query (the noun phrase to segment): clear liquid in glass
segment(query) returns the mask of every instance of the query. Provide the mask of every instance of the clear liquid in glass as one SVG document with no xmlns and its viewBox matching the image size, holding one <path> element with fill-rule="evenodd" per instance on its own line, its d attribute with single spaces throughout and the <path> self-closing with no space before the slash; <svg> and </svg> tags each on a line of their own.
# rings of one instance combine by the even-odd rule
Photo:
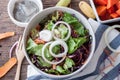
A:
<svg viewBox="0 0 120 80">
<path fill-rule="evenodd" d="M 31 18 L 32 17 L 39 11 L 39 9 L 37 5 L 37 4 L 32 1 L 28 0 L 23 0 L 25 1 L 16 2 L 15 5 L 13 13 L 15 19 L 21 22 L 28 22 Z"/>
</svg>

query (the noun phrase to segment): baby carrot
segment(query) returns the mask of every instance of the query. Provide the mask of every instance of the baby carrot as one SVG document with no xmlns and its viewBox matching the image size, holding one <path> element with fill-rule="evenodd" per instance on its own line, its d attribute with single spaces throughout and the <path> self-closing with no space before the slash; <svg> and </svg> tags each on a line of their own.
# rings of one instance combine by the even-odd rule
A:
<svg viewBox="0 0 120 80">
<path fill-rule="evenodd" d="M 11 58 L 7 61 L 9 62 L 7 62 L 2 66 L 0 68 L 0 78 L 4 76 L 17 62 L 17 60 L 14 56 L 13 58 Z"/>
<path fill-rule="evenodd" d="M 4 33 L 0 33 L 0 40 L 8 37 L 14 36 L 16 34 L 13 32 L 6 32 Z"/>
</svg>

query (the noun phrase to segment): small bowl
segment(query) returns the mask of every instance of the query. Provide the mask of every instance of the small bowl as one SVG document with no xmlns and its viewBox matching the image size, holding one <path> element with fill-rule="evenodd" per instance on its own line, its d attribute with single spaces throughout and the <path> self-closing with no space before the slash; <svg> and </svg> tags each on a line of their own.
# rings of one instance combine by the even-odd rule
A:
<svg viewBox="0 0 120 80">
<path fill-rule="evenodd" d="M 105 20 L 101 20 L 99 16 L 98 15 L 95 4 L 94 5 L 94 0 L 89 0 L 95 14 L 97 21 L 101 23 L 108 23 L 120 21 L 120 17 L 112 19 Z M 107 15 L 107 14 L 106 13 L 106 15 Z"/>
<path fill-rule="evenodd" d="M 15 4 L 17 1 L 21 1 L 19 0 L 10 0 L 8 4 L 7 11 L 8 9 L 8 14 L 13 23 L 20 27 L 26 27 L 28 24 L 30 20 L 27 22 L 21 22 L 15 19 L 13 15 L 13 12 Z M 32 1 L 38 6 L 39 10 L 39 12 L 43 10 L 43 5 L 41 0 L 29 0 Z M 37 13 L 36 12 L 36 14 L 37 14 Z"/>
<path fill-rule="evenodd" d="M 34 19 L 33 17 L 32 19 L 29 23 L 27 27 L 26 27 L 24 32 L 23 35 L 23 50 L 25 55 L 27 59 L 27 60 L 33 68 L 44 76 L 46 76 L 50 78 L 58 79 L 62 79 L 70 77 L 78 74 L 79 72 L 85 68 L 85 67 L 90 61 L 93 55 L 95 48 L 95 37 L 92 29 L 90 24 L 89 24 L 87 20 L 83 15 L 76 11 L 72 9 L 64 7 L 51 7 L 46 9 L 45 8 L 42 12 L 38 13 L 35 17 L 34 15 Z M 27 55 L 26 46 L 27 37 L 32 28 L 36 26 L 34 25 L 36 25 L 48 15 L 53 12 L 56 11 L 56 10 L 71 13 L 69 14 L 74 14 L 75 16 L 76 17 L 77 17 L 82 24 L 88 29 L 90 34 L 92 37 L 91 47 L 91 51 L 90 54 L 85 63 L 82 67 L 70 74 L 65 75 L 61 75 L 57 76 L 59 75 L 54 75 L 46 73 L 41 70 L 34 65 L 31 61 L 28 54 Z"/>
</svg>

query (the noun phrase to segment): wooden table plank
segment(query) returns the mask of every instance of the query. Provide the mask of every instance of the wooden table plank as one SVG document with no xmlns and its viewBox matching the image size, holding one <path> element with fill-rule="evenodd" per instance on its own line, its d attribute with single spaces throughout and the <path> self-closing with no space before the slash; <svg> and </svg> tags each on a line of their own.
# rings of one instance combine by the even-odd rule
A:
<svg viewBox="0 0 120 80">
<path fill-rule="evenodd" d="M 13 24 L 8 15 L 7 10 L 7 5 L 9 0 L 0 0 L 0 33 L 6 32 L 9 31 L 15 31 L 16 35 L 13 37 L 2 40 L 0 40 L 0 45 L 2 45 L 2 47 L 0 47 L 0 51 L 1 55 L 0 56 L 0 66 L 1 66 L 6 62 L 8 61 L 9 57 L 9 51 L 11 47 L 14 43 L 15 42 L 17 41 L 20 35 L 22 35 L 24 28 L 19 27 L 14 24 Z M 14 78 L 16 70 L 16 66 L 14 66 L 4 77 L 0 79 L 1 80 L 14 80 Z M 25 80 L 27 75 L 27 67 L 28 63 L 26 59 L 24 59 L 22 66 L 21 74 L 20 79 L 21 80 Z M 41 0 L 43 1 L 44 9 L 48 7 L 52 7 L 56 5 L 55 4 L 60 0 Z M 79 7 L 78 9 L 78 4 L 80 0 L 72 0 L 71 5 L 70 4 L 71 8 L 72 8 L 80 12 Z M 13 56 L 15 56 L 15 53 L 13 53 Z M 89 0 L 85 0 L 83 1 L 87 1 Z"/>
<path fill-rule="evenodd" d="M 16 35 L 13 37 L 2 40 L 0 40 L 0 45 L 2 45 L 2 47 L 0 47 L 0 51 L 1 55 L 0 56 L 0 66 L 2 66 L 7 60 L 8 62 L 9 57 L 8 59 L 9 55 L 8 56 L 10 48 L 16 41 L 17 41 L 20 35 L 22 35 L 24 28 L 19 27 L 12 23 L 12 22 L 9 17 L 7 13 L 7 5 L 9 0 L 0 0 L 0 33 L 1 33 L 9 31 L 15 31 Z M 13 68 L 2 78 L 0 80 L 14 80 L 14 78 L 16 70 L 16 66 L 13 67 L 15 68 Z M 22 65 L 21 75 L 21 79 L 19 80 L 25 80 L 27 75 L 27 67 L 28 63 L 25 58 Z M 41 0 L 43 1 L 44 9 L 48 7 L 52 7 L 56 5 L 55 4 L 60 0 Z M 70 4 L 71 8 L 72 8 L 78 11 L 79 13 L 80 11 L 78 5 L 78 4 L 80 0 L 72 0 L 71 5 Z M 83 1 L 89 2 L 89 0 L 85 0 Z M 13 56 L 15 56 L 15 53 L 13 53 Z"/>
</svg>

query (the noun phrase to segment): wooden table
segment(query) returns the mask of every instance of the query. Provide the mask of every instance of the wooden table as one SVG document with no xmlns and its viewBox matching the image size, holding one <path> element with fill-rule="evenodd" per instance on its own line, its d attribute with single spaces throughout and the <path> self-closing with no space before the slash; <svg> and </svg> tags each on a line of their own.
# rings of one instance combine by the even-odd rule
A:
<svg viewBox="0 0 120 80">
<path fill-rule="evenodd" d="M 13 31 L 17 34 L 13 37 L 12 37 L 2 40 L 0 40 L 0 45 L 2 45 L 2 47 L 0 47 L 0 66 L 1 66 L 6 62 L 9 60 L 9 51 L 11 47 L 18 39 L 21 34 L 22 36 L 22 34 L 24 30 L 24 28 L 16 26 L 17 25 L 13 24 L 8 15 L 7 10 L 7 5 L 9 0 L 0 0 L 0 33 L 11 31 Z M 4 77 L 0 79 L 1 80 L 14 80 L 14 78 L 16 71 L 16 66 L 14 66 Z M 20 79 L 21 80 L 25 80 L 27 75 L 27 69 L 28 63 L 26 59 L 24 59 L 22 66 L 21 74 Z M 43 2 L 44 8 L 51 7 L 55 5 L 59 0 L 43 0 Z M 78 4 L 80 0 L 72 0 L 71 5 L 70 4 L 71 8 L 72 8 L 80 12 L 79 7 L 78 9 Z M 89 3 L 89 0 L 83 0 L 85 1 Z M 13 53 L 13 56 L 15 56 L 15 53 Z"/>
<path fill-rule="evenodd" d="M 0 66 L 1 66 L 6 62 L 9 60 L 9 51 L 11 47 L 18 39 L 21 34 L 22 36 L 22 34 L 24 30 L 24 28 L 16 26 L 10 19 L 7 12 L 7 5 L 9 0 L 0 0 L 0 33 L 11 31 L 13 31 L 17 34 L 13 37 L 12 37 L 2 40 L 0 40 L 0 45 L 2 45 L 2 47 L 0 47 Z M 4 77 L 0 79 L 1 80 L 14 80 L 14 78 L 16 71 L 16 66 L 14 66 Z M 22 66 L 21 74 L 20 79 L 21 80 L 25 80 L 27 75 L 27 67 L 28 63 L 26 59 L 24 59 Z M 55 5 L 59 0 L 43 0 L 43 2 L 44 8 L 51 7 Z M 78 7 L 78 2 L 81 0 L 72 0 L 71 7 L 76 10 L 80 12 L 80 11 Z M 15 57 L 15 53 L 13 53 L 14 58 Z M 83 1 L 87 1 L 89 0 L 85 0 Z"/>
</svg>

